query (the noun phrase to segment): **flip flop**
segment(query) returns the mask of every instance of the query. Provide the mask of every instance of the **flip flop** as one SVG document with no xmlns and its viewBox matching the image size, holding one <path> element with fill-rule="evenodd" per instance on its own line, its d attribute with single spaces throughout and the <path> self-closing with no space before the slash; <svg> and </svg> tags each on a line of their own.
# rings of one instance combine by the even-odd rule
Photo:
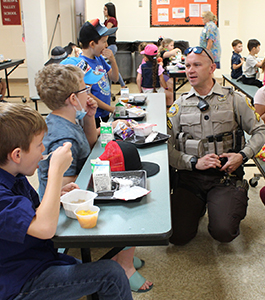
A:
<svg viewBox="0 0 265 300">
<path fill-rule="evenodd" d="M 136 270 L 138 270 L 144 266 L 145 265 L 145 261 L 139 258 L 134 256 L 133 259 L 133 264 Z"/>
<path fill-rule="evenodd" d="M 146 279 L 136 271 L 129 279 L 130 287 L 132 291 L 140 293 L 144 293 L 150 291 L 152 289 L 153 285 L 153 284 L 147 289 L 144 290 L 140 289 L 142 285 L 146 282 Z"/>
</svg>

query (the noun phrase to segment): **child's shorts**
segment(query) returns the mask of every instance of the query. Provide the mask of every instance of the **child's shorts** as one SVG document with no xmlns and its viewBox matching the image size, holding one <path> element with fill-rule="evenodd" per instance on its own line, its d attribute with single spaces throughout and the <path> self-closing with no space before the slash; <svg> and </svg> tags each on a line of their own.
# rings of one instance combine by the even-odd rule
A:
<svg viewBox="0 0 265 300">
<path fill-rule="evenodd" d="M 167 74 L 163 74 L 164 80 L 167 82 L 170 78 Z"/>
<path fill-rule="evenodd" d="M 142 86 L 143 93 L 153 93 L 153 88 L 143 88 Z M 159 87 L 157 88 L 156 89 L 157 93 L 164 93 L 164 91 L 165 91 L 163 87 Z"/>
</svg>

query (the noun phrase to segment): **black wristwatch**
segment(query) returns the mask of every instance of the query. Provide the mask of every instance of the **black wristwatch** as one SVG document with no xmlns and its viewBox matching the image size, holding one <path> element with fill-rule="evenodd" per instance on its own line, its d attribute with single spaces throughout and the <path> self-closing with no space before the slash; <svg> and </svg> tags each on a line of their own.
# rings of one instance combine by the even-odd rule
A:
<svg viewBox="0 0 265 300">
<path fill-rule="evenodd" d="M 248 157 L 246 155 L 243 151 L 239 151 L 239 154 L 241 154 L 243 158 L 243 164 L 244 164 L 248 161 Z"/>
<path fill-rule="evenodd" d="M 198 161 L 198 158 L 195 156 L 193 156 L 190 160 L 192 169 L 193 171 L 196 170 L 196 165 Z"/>
</svg>

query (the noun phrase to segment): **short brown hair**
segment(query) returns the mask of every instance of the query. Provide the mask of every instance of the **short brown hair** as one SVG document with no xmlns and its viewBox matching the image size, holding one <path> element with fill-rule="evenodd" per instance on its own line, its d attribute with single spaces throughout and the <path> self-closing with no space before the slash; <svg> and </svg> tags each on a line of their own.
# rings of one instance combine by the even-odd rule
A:
<svg viewBox="0 0 265 300">
<path fill-rule="evenodd" d="M 234 39 L 236 40 L 233 40 L 232 45 L 232 47 L 234 47 L 238 45 L 238 44 L 242 44 L 242 41 L 238 39 Z"/>
<path fill-rule="evenodd" d="M 65 100 L 74 92 L 80 90 L 80 84 L 84 78 L 84 74 L 80 68 L 72 65 L 51 64 L 51 65 L 46 66 L 36 74 L 35 79 L 35 83 L 37 90 L 38 94 L 43 102 L 52 110 L 61 109 L 65 104 Z"/>
<path fill-rule="evenodd" d="M 250 39 L 248 42 L 247 47 L 250 52 L 253 48 L 256 48 L 261 45 L 259 41 L 256 39 Z"/>
<path fill-rule="evenodd" d="M 20 148 L 24 151 L 29 151 L 30 144 L 32 141 L 34 136 L 39 135 L 42 131 L 47 132 L 47 126 L 42 116 L 36 111 L 27 105 L 6 103 L 0 103 L 0 133 L 1 137 L 0 142 L 0 165 L 6 164 L 8 154 L 12 152 L 16 148 Z"/>
</svg>

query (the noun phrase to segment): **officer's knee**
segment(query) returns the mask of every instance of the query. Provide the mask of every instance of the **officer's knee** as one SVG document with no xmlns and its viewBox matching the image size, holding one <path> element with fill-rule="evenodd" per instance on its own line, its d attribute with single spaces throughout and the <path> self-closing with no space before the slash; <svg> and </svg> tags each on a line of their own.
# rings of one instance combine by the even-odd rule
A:
<svg viewBox="0 0 265 300">
<path fill-rule="evenodd" d="M 216 240 L 222 243 L 228 243 L 232 241 L 234 239 L 239 235 L 239 230 L 238 230 L 234 232 L 230 229 L 232 228 L 225 227 L 221 227 L 223 228 L 208 229 L 211 236 Z"/>
<path fill-rule="evenodd" d="M 191 241 L 196 235 L 196 233 L 191 235 L 180 235 L 172 233 L 174 234 L 171 236 L 169 240 L 170 242 L 171 243 L 175 245 L 185 245 Z"/>
</svg>

